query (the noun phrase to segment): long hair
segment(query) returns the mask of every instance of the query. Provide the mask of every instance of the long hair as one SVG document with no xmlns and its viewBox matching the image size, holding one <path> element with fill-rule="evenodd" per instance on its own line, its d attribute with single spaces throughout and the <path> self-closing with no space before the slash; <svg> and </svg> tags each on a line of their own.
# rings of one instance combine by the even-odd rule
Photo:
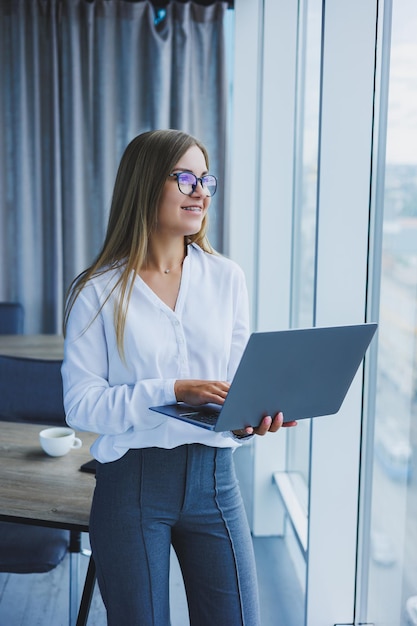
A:
<svg viewBox="0 0 417 626">
<path fill-rule="evenodd" d="M 193 146 L 198 146 L 202 150 L 208 170 L 209 162 L 207 150 L 199 140 L 183 132 L 175 130 L 156 130 L 140 134 L 129 143 L 122 156 L 115 181 L 106 235 L 102 249 L 92 264 L 71 282 L 65 309 L 63 329 L 65 335 L 70 313 L 77 297 L 91 278 L 116 268 L 120 268 L 120 275 L 98 311 L 96 316 L 115 290 L 119 290 L 114 320 L 119 353 L 124 357 L 123 340 L 127 311 L 134 283 L 135 272 L 142 267 L 147 256 L 149 237 L 156 227 L 160 202 L 166 179 L 182 156 Z M 214 253 L 207 237 L 207 213 L 197 234 L 185 237 L 185 243 L 197 243 L 205 252 Z"/>
</svg>

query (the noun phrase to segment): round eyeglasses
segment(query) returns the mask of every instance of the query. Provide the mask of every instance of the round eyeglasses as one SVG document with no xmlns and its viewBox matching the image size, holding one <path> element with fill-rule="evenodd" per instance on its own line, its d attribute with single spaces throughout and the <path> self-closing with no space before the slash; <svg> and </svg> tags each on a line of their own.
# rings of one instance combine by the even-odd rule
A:
<svg viewBox="0 0 417 626">
<path fill-rule="evenodd" d="M 192 173 L 183 171 L 169 174 L 169 177 L 176 178 L 179 191 L 185 195 L 193 195 L 199 182 L 204 192 L 207 197 L 213 197 L 217 188 L 217 180 L 214 175 L 208 174 L 200 178 L 196 176 Z"/>
</svg>

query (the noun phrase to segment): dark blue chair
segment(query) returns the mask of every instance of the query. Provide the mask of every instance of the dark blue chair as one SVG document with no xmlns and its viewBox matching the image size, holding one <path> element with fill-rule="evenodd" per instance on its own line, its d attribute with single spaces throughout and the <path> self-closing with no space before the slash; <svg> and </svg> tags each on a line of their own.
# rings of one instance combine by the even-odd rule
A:
<svg viewBox="0 0 417 626">
<path fill-rule="evenodd" d="M 61 365 L 61 361 L 5 356 L 0 354 L 0 421 L 24 422 L 34 424 L 44 424 L 54 426 L 66 426 L 62 392 Z"/>
<path fill-rule="evenodd" d="M 0 302 L 0 334 L 22 334 L 24 326 L 24 308 L 20 303 L 14 302 Z"/>
<path fill-rule="evenodd" d="M 59 565 L 68 552 L 70 537 L 70 532 L 58 529 L 7 522 L 0 522 L 0 572 L 23 574 L 28 573 L 47 573 Z"/>
<path fill-rule="evenodd" d="M 60 372 L 61 362 L 4 356 L 0 355 L 0 420 L 43 425 L 66 425 L 63 404 L 61 376 Z M 68 552 L 71 554 L 70 573 L 70 606 L 70 622 L 73 615 L 75 606 L 78 602 L 78 566 L 74 561 L 81 551 L 81 533 L 73 531 L 6 522 L 0 522 L 0 571 L 10 573 L 43 573 L 52 570 L 61 562 Z M 0 422 L 0 437 L 2 427 Z"/>
</svg>

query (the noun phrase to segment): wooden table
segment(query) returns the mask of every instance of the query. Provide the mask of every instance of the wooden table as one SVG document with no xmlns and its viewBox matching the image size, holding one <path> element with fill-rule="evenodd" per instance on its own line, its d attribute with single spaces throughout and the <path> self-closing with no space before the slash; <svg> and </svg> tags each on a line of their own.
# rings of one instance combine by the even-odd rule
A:
<svg viewBox="0 0 417 626">
<path fill-rule="evenodd" d="M 83 443 L 81 448 L 72 450 L 64 457 L 50 457 L 45 454 L 39 444 L 39 436 L 42 426 L 18 423 L 0 422 L 0 519 L 12 521 L 34 523 L 44 526 L 78 530 L 88 532 L 90 507 L 95 484 L 94 475 L 79 471 L 80 465 L 92 458 L 89 449 L 97 436 L 91 433 L 76 433 Z"/>
<path fill-rule="evenodd" d="M 33 358 L 51 360 L 63 360 L 64 342 L 63 336 L 59 335 L 44 335 L 0 335 L 0 355 L 15 357 Z"/>
<path fill-rule="evenodd" d="M 80 449 L 73 449 L 63 457 L 48 457 L 40 447 L 38 436 L 42 426 L 18 423 L 0 422 L 0 520 L 68 529 L 79 533 L 88 531 L 90 507 L 95 483 L 94 475 L 79 471 L 80 465 L 91 459 L 89 448 L 97 436 L 90 433 L 76 433 L 82 439 L 83 445 Z M 94 561 L 90 558 L 86 579 L 76 622 L 77 626 L 86 625 L 95 579 L 95 570 Z"/>
</svg>

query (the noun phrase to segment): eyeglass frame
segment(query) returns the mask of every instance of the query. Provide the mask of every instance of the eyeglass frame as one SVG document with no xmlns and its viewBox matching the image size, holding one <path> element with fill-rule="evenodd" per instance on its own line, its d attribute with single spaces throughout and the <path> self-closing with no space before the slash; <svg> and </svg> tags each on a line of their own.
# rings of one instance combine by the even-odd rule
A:
<svg viewBox="0 0 417 626">
<path fill-rule="evenodd" d="M 167 176 L 171 178 L 176 178 L 177 184 L 179 190 L 183 195 L 190 196 L 194 193 L 199 182 L 204 191 L 205 187 L 203 183 L 203 179 L 209 176 L 214 179 L 216 183 L 216 187 L 214 191 L 211 195 L 206 195 L 206 197 L 212 198 L 215 194 L 217 190 L 218 181 L 216 176 L 212 174 L 206 174 L 201 177 L 197 177 L 194 173 L 189 171 L 184 170 L 177 172 L 171 173 Z M 190 193 L 186 193 L 181 190 L 180 185 L 178 178 L 180 174 L 187 174 L 194 177 L 196 182 L 193 185 L 191 182 L 192 190 Z"/>
</svg>

